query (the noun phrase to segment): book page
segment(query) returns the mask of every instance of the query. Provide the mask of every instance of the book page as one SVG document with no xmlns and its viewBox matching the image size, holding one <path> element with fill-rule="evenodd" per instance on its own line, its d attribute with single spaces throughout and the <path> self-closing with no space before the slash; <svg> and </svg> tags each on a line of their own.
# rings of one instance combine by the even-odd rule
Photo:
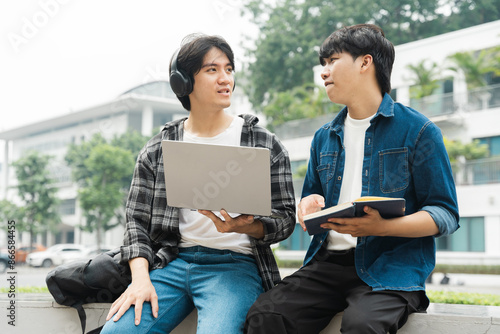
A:
<svg viewBox="0 0 500 334">
<path fill-rule="evenodd" d="M 399 198 L 384 197 L 376 196 L 364 196 L 355 200 L 354 202 L 374 201 L 394 200 L 399 199 Z"/>
<path fill-rule="evenodd" d="M 350 202 L 346 202 L 346 203 L 341 204 L 325 209 L 319 211 L 314 213 L 309 214 L 304 216 L 304 220 L 310 219 L 323 216 L 327 214 L 333 213 L 336 212 L 341 211 L 354 205 Z"/>
</svg>

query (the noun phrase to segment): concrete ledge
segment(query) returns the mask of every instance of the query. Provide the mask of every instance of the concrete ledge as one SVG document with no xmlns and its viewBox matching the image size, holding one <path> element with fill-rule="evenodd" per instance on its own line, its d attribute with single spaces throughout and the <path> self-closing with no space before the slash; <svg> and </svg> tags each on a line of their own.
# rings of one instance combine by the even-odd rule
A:
<svg viewBox="0 0 500 334">
<path fill-rule="evenodd" d="M 0 333 L 13 334 L 40 333 L 47 334 L 76 334 L 81 333 L 81 326 L 77 311 L 70 307 L 60 305 L 54 301 L 50 294 L 25 294 L 23 295 L 16 295 L 16 299 L 7 299 L 6 295 L 0 296 L 0 309 L 4 310 L 0 319 Z M 87 332 L 104 324 L 107 313 L 111 304 L 103 303 L 91 303 L 83 306 L 87 314 L 86 327 Z M 196 333 L 196 313 L 193 312 L 171 333 L 176 334 L 183 334 Z M 9 318 L 11 301 L 15 301 L 14 318 L 14 326 L 8 323 L 13 319 Z"/>
<path fill-rule="evenodd" d="M 1 316 L 0 333 L 18 334 L 33 333 L 56 334 L 70 334 L 81 333 L 80 322 L 76 310 L 55 303 L 50 294 L 27 294 L 19 296 L 15 300 L 14 326 L 9 325 L 9 313 L 8 309 L 13 299 L 7 299 L 5 295 L 0 297 L 0 309 L 6 310 L 7 317 Z M 477 334 L 500 333 L 500 306 L 484 306 L 437 304 L 431 304 L 427 313 L 411 314 L 406 325 L 397 333 L 406 334 L 447 334 L 472 333 Z M 104 324 L 110 304 L 89 304 L 85 306 L 87 317 L 87 331 L 95 328 Z M 196 312 L 192 312 L 172 333 L 176 334 L 187 334 L 196 333 Z M 323 330 L 321 334 L 340 334 L 340 325 L 342 314 L 338 314 L 332 320 L 328 327 Z"/>
<path fill-rule="evenodd" d="M 461 333 L 466 334 L 475 334 L 500 333 L 500 306 L 454 305 L 456 304 L 431 304 L 426 313 L 417 313 L 410 315 L 408 321 L 398 332 L 398 334 L 457 334 Z M 328 326 L 320 334 L 336 334 L 340 333 L 341 314 L 337 314 L 332 320 Z"/>
</svg>

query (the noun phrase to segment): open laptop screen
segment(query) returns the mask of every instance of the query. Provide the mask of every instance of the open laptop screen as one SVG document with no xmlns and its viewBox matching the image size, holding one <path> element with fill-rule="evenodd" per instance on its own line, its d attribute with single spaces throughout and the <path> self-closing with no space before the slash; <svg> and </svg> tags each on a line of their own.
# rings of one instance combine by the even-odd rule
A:
<svg viewBox="0 0 500 334">
<path fill-rule="evenodd" d="M 268 149 L 262 148 L 218 145 L 178 141 L 162 140 L 162 146 L 166 189 L 167 205 L 175 207 L 219 211 L 223 208 L 228 212 L 254 215 L 271 216 L 270 161 L 270 153 Z"/>
</svg>

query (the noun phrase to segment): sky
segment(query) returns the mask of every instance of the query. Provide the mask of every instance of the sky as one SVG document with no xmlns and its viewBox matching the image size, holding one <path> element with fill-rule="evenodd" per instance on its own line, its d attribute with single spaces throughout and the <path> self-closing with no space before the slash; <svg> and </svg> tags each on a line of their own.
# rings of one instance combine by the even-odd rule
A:
<svg viewBox="0 0 500 334">
<path fill-rule="evenodd" d="M 185 0 L 181 1 L 165 0 L 23 0 L 23 1 L 0 1 L 0 131 L 4 131 L 107 102 L 129 89 L 149 81 L 167 79 L 170 58 L 186 35 L 193 33 L 215 34 L 224 37 L 232 47 L 236 57 L 236 72 L 244 57 L 242 43 L 249 45 L 244 36 L 257 36 L 257 30 L 246 17 L 240 17 L 240 0 Z"/>
</svg>

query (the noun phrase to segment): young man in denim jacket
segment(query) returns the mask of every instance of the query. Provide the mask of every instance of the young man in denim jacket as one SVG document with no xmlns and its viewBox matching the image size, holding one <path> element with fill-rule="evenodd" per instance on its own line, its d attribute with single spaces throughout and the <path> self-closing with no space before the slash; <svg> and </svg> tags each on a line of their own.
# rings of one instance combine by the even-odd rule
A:
<svg viewBox="0 0 500 334">
<path fill-rule="evenodd" d="M 386 39 L 380 27 L 364 24 L 339 29 L 326 39 L 319 52 L 320 61 L 324 68 L 321 74 L 327 94 L 332 102 L 347 105 L 334 120 L 317 131 L 311 144 L 310 159 L 298 211 L 299 220 L 305 231 L 303 216 L 363 196 L 403 197 L 406 201 L 406 216 L 386 220 L 374 209 L 365 206 L 363 218 L 331 219 L 322 225 L 326 232 L 314 236 L 301 269 L 286 278 L 272 290 L 260 296 L 247 315 L 246 328 L 247 333 L 317 333 L 327 326 L 335 314 L 344 311 L 341 328 L 341 333 L 395 333 L 406 321 L 409 314 L 427 309 L 429 301 L 425 294 L 425 281 L 435 266 L 435 237 L 452 234 L 459 226 L 456 193 L 450 165 L 439 128 L 417 111 L 394 102 L 388 94 L 390 90 L 390 76 L 395 55 L 394 46 Z"/>
<path fill-rule="evenodd" d="M 258 119 L 251 115 L 232 116 L 224 110 L 230 106 L 234 83 L 234 58 L 232 50 L 225 40 L 217 36 L 195 35 L 187 38 L 172 61 L 170 83 L 189 116 L 166 124 L 158 135 L 154 136 L 143 148 L 138 157 L 126 207 L 127 220 L 124 243 L 121 249 L 122 261 L 130 265 L 133 280 L 126 291 L 112 304 L 102 333 L 170 333 L 195 307 L 198 312 L 197 333 L 241 333 L 247 311 L 260 293 L 273 287 L 281 278 L 270 245 L 286 238 L 292 233 L 296 223 L 295 202 L 290 164 L 287 152 L 276 136 L 257 124 Z M 247 215 L 230 215 L 223 210 L 218 212 L 184 209 L 167 206 L 161 142 L 165 139 L 191 142 L 243 146 L 264 147 L 270 149 L 271 171 L 272 211 L 277 218 Z"/>
</svg>

